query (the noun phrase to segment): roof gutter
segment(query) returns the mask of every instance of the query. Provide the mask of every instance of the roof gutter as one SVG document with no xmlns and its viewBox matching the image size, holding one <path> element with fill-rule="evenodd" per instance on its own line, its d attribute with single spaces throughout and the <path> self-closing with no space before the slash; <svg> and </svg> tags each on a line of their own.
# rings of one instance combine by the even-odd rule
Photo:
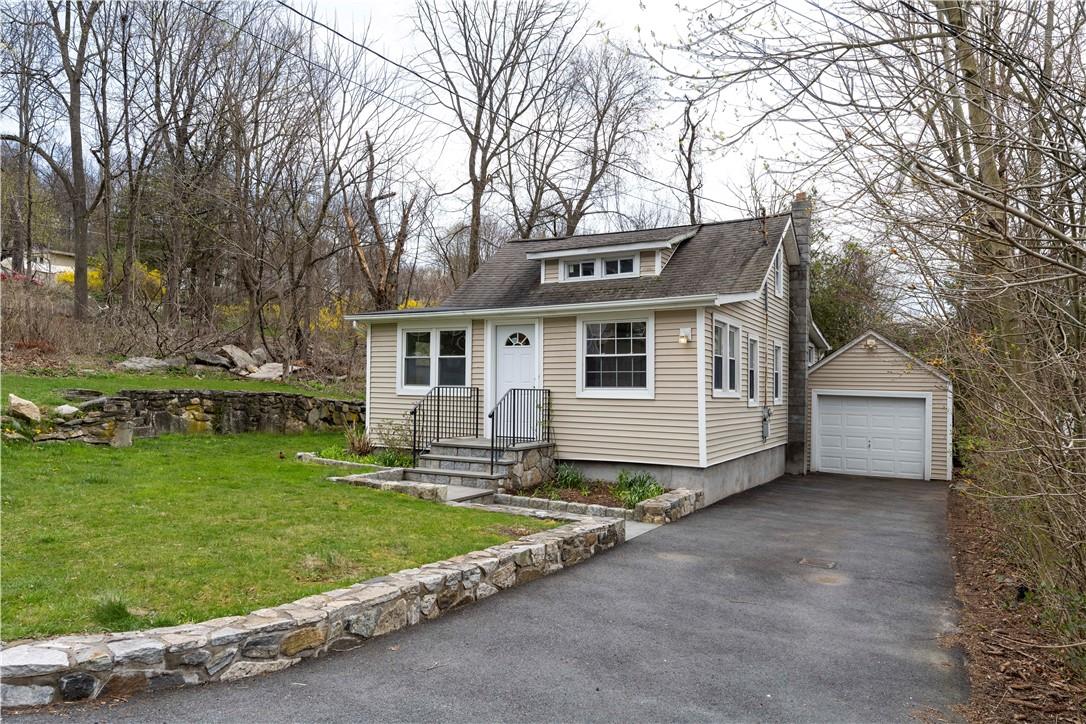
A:
<svg viewBox="0 0 1086 724">
<path fill-rule="evenodd" d="M 557 316 L 587 312 L 642 309 L 646 308 L 661 309 L 681 308 L 715 304 L 723 297 L 714 294 L 644 299 L 640 300 L 619 300 L 604 302 L 516 307 L 437 310 L 430 312 L 424 310 L 393 313 L 345 314 L 344 319 L 352 322 L 375 323 L 424 319 L 480 317 L 520 317 Z M 752 293 L 752 298 L 757 298 L 757 293 Z M 743 295 L 724 295 L 728 297 Z"/>
</svg>

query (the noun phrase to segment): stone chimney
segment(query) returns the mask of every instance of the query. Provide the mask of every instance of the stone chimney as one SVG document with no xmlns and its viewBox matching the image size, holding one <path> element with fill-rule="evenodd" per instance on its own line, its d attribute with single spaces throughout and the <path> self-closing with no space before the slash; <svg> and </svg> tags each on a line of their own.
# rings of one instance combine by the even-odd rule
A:
<svg viewBox="0 0 1086 724">
<path fill-rule="evenodd" d="M 788 370 L 788 433 L 786 449 L 786 472 L 790 474 L 805 474 L 807 470 L 806 456 L 807 448 L 807 353 L 809 317 L 810 228 L 813 202 L 804 192 L 797 192 L 791 207 L 792 228 L 799 251 L 799 264 L 789 265 L 789 302 L 790 310 Z"/>
</svg>

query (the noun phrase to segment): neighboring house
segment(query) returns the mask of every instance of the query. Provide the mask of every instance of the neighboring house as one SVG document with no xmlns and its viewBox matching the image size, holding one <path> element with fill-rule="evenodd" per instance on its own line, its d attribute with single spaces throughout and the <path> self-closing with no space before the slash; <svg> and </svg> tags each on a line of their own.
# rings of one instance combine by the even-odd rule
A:
<svg viewBox="0 0 1086 724">
<path fill-rule="evenodd" d="M 33 278 L 53 282 L 57 274 L 63 272 L 74 272 L 75 266 L 75 258 L 74 253 L 60 250 L 41 247 L 35 247 L 28 264 L 27 275 Z M 11 271 L 13 268 L 12 259 L 6 251 L 5 256 L 0 262 L 0 268 Z"/>
<path fill-rule="evenodd" d="M 826 342 L 811 320 L 808 299 L 810 201 L 799 193 L 790 213 L 715 223 L 507 243 L 437 308 L 347 315 L 367 325 L 367 430 L 389 421 L 408 420 L 420 450 L 437 449 L 421 456 L 419 476 L 440 468 L 447 477 L 418 479 L 492 486 L 502 484 L 502 469 L 489 478 L 477 463 L 448 453 L 470 454 L 470 445 L 440 445 L 445 438 L 479 437 L 478 448 L 549 444 L 556 458 L 576 465 L 593 477 L 612 478 L 623 468 L 649 469 L 664 486 L 701 488 L 708 503 L 790 472 L 804 473 L 807 465 L 807 371 L 811 359 L 826 353 Z"/>
</svg>

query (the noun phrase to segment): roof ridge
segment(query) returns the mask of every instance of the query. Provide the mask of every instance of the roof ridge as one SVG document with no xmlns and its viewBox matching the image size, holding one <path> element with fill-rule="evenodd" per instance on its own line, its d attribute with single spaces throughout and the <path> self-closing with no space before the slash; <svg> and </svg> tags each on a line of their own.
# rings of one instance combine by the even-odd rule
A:
<svg viewBox="0 0 1086 724">
<path fill-rule="evenodd" d="M 510 239 L 511 243 L 524 243 L 558 241 L 595 236 L 619 235 L 678 229 L 700 229 L 707 226 L 712 226 L 757 221 L 763 218 L 767 219 L 790 215 L 789 210 L 776 213 L 742 218 L 713 221 L 703 221 L 693 224 L 688 223 L 659 227 L 654 227 L 616 231 L 603 231 L 569 235 L 524 239 Z"/>
</svg>

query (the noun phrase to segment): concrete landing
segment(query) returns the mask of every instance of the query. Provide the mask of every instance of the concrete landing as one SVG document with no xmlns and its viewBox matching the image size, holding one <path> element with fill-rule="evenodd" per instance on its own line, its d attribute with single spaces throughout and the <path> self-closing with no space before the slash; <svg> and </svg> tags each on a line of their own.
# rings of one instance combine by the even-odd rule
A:
<svg viewBox="0 0 1086 724">
<path fill-rule="evenodd" d="M 494 494 L 493 490 L 486 489 L 475 487 L 452 485 L 447 485 L 447 502 L 465 502 L 490 496 Z"/>
<path fill-rule="evenodd" d="M 627 520 L 625 523 L 626 539 L 628 541 L 651 531 L 662 526 L 660 524 L 648 523 Z"/>
</svg>

